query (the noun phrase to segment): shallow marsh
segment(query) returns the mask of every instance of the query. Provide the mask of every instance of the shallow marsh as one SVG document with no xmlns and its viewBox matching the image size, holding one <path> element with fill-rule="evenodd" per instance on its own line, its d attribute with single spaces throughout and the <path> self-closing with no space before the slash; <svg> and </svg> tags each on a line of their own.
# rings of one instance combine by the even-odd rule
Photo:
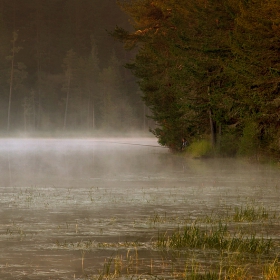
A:
<svg viewBox="0 0 280 280">
<path fill-rule="evenodd" d="M 276 167 L 251 163 L 229 159 L 193 159 L 180 157 L 169 153 L 167 149 L 159 147 L 154 139 L 143 138 L 133 139 L 0 139 L 0 170 L 1 174 L 0 193 L 0 279 L 107 279 L 111 278 L 128 279 L 223 279 L 224 275 L 237 277 L 242 271 L 244 278 L 227 278 L 232 279 L 250 279 L 247 273 L 256 279 L 279 279 L 277 278 L 265 278 L 266 273 L 280 275 L 278 259 L 280 234 L 280 170 Z M 209 245 L 195 246 L 188 243 L 181 247 L 172 247 L 171 239 L 174 234 L 180 237 L 186 227 L 196 226 L 200 230 L 200 234 L 193 234 L 193 238 L 211 237 L 220 224 L 227 226 L 225 235 L 215 235 L 229 240 L 233 237 L 248 240 L 248 244 L 256 245 L 253 239 L 271 240 L 273 244 L 267 252 L 259 252 L 221 249 Z M 187 278 L 193 275 L 206 278 Z"/>
</svg>

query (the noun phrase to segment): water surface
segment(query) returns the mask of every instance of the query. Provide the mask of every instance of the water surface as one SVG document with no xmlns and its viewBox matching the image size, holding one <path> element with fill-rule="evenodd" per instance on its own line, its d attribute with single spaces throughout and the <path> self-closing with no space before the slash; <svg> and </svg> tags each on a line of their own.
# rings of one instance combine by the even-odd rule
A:
<svg viewBox="0 0 280 280">
<path fill-rule="evenodd" d="M 204 215 L 223 214 L 231 208 L 249 203 L 261 205 L 279 214 L 280 180 L 280 170 L 269 165 L 251 164 L 245 161 L 229 159 L 196 159 L 186 158 L 172 154 L 166 149 L 159 146 L 155 139 L 146 138 L 98 139 L 0 139 L 0 171 L 1 175 L 0 190 L 0 279 L 83 279 L 88 275 L 98 274 L 103 267 L 104 261 L 117 252 L 127 251 L 127 246 L 121 247 L 126 242 L 139 242 L 143 244 L 137 249 L 142 262 L 143 273 L 151 273 L 151 259 L 163 258 L 159 253 L 150 246 L 160 230 L 168 230 L 177 226 L 185 219 L 195 219 Z M 165 222 L 156 224 L 159 217 L 166 217 Z M 276 237 L 280 232 L 272 230 L 269 234 Z M 111 244 L 119 244 L 115 248 Z M 131 245 L 131 253 L 135 248 Z"/>
</svg>

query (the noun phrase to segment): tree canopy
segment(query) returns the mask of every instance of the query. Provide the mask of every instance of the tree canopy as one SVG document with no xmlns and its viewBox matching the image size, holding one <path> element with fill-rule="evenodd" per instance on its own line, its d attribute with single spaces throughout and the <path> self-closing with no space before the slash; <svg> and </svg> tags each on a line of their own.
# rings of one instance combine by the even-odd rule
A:
<svg viewBox="0 0 280 280">
<path fill-rule="evenodd" d="M 276 0 L 227 0 L 223 1 L 213 0 L 157 0 L 119 0 L 119 5 L 130 16 L 133 31 L 128 31 L 122 27 L 116 27 L 112 35 L 124 43 L 125 48 L 138 50 L 135 60 L 126 65 L 138 79 L 145 103 L 151 110 L 151 116 L 158 125 L 153 131 L 160 143 L 179 151 L 182 137 L 191 141 L 196 141 L 200 139 L 209 139 L 213 147 L 222 154 L 230 155 L 240 153 L 280 152 L 279 133 L 279 93 L 280 85 L 279 50 L 280 2 Z"/>
</svg>

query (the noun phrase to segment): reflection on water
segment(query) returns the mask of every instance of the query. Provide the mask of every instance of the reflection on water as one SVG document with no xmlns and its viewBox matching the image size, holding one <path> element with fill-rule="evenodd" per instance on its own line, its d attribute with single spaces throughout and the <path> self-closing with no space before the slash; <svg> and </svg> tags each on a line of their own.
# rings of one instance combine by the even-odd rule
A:
<svg viewBox="0 0 280 280">
<path fill-rule="evenodd" d="M 271 166 L 254 164 L 228 159 L 188 159 L 169 153 L 167 149 L 158 146 L 155 139 L 74 139 L 70 140 L 42 139 L 0 139 L 0 171 L 1 175 L 0 192 L 0 246 L 1 250 L 0 261 L 0 279 L 71 279 L 102 268 L 105 258 L 112 256 L 112 249 L 95 248 L 91 243 L 91 249 L 87 251 L 82 242 L 120 242 L 136 241 L 149 243 L 157 233 L 158 228 L 153 228 L 152 217 L 158 214 L 184 218 L 191 217 L 195 218 L 210 213 L 228 211 L 228 206 L 232 207 L 253 201 L 279 213 L 280 173 L 278 169 Z M 178 220 L 171 223 L 165 223 L 164 229 L 175 227 Z"/>
</svg>

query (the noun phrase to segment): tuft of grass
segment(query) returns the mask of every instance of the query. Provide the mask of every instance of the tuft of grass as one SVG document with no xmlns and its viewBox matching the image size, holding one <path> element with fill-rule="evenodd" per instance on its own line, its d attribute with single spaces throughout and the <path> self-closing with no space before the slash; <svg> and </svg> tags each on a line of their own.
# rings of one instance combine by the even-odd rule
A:
<svg viewBox="0 0 280 280">
<path fill-rule="evenodd" d="M 244 207 L 235 207 L 233 218 L 234 221 L 237 222 L 247 221 L 250 222 L 259 220 L 264 219 L 268 219 L 268 211 L 262 206 L 256 208 L 254 205 L 247 205 Z"/>
<path fill-rule="evenodd" d="M 266 280 L 275 280 L 280 279 L 280 264 L 277 258 L 272 262 L 274 263 L 267 264 L 264 266 L 263 273 L 263 278 Z"/>
<path fill-rule="evenodd" d="M 184 277 L 185 280 L 218 280 L 219 278 L 219 273 L 216 271 L 212 271 L 210 268 L 209 271 L 207 271 L 203 270 L 203 269 L 199 263 L 194 260 L 192 260 L 191 264 L 187 264 L 185 268 Z"/>
<path fill-rule="evenodd" d="M 233 280 L 249 280 L 253 279 L 252 275 L 250 275 L 248 269 L 245 267 L 231 266 L 225 273 L 225 277 L 222 279 Z"/>
<path fill-rule="evenodd" d="M 187 277 L 183 278 L 186 280 L 219 280 L 219 276 L 218 273 L 214 272 L 206 272 L 202 273 L 191 273 L 185 276 Z"/>
<path fill-rule="evenodd" d="M 222 251 L 232 251 L 252 253 L 256 253 L 260 254 L 269 252 L 273 246 L 271 239 L 257 238 L 255 234 L 246 237 L 240 234 L 232 236 L 228 230 L 226 225 L 219 223 L 218 227 L 213 226 L 209 229 L 202 229 L 198 226 L 194 224 L 190 226 L 186 226 L 183 230 L 178 229 L 169 236 L 168 237 L 166 233 L 158 235 L 158 239 L 156 245 L 158 248 L 169 249 L 199 248 L 202 249 L 207 248 L 212 249 L 216 249 Z"/>
<path fill-rule="evenodd" d="M 105 279 L 103 278 L 108 279 L 111 273 L 112 268 L 114 263 L 114 259 L 112 255 L 110 258 L 105 260 L 105 262 L 103 266 L 103 270 L 100 273 L 98 277 L 98 280 Z"/>
</svg>

